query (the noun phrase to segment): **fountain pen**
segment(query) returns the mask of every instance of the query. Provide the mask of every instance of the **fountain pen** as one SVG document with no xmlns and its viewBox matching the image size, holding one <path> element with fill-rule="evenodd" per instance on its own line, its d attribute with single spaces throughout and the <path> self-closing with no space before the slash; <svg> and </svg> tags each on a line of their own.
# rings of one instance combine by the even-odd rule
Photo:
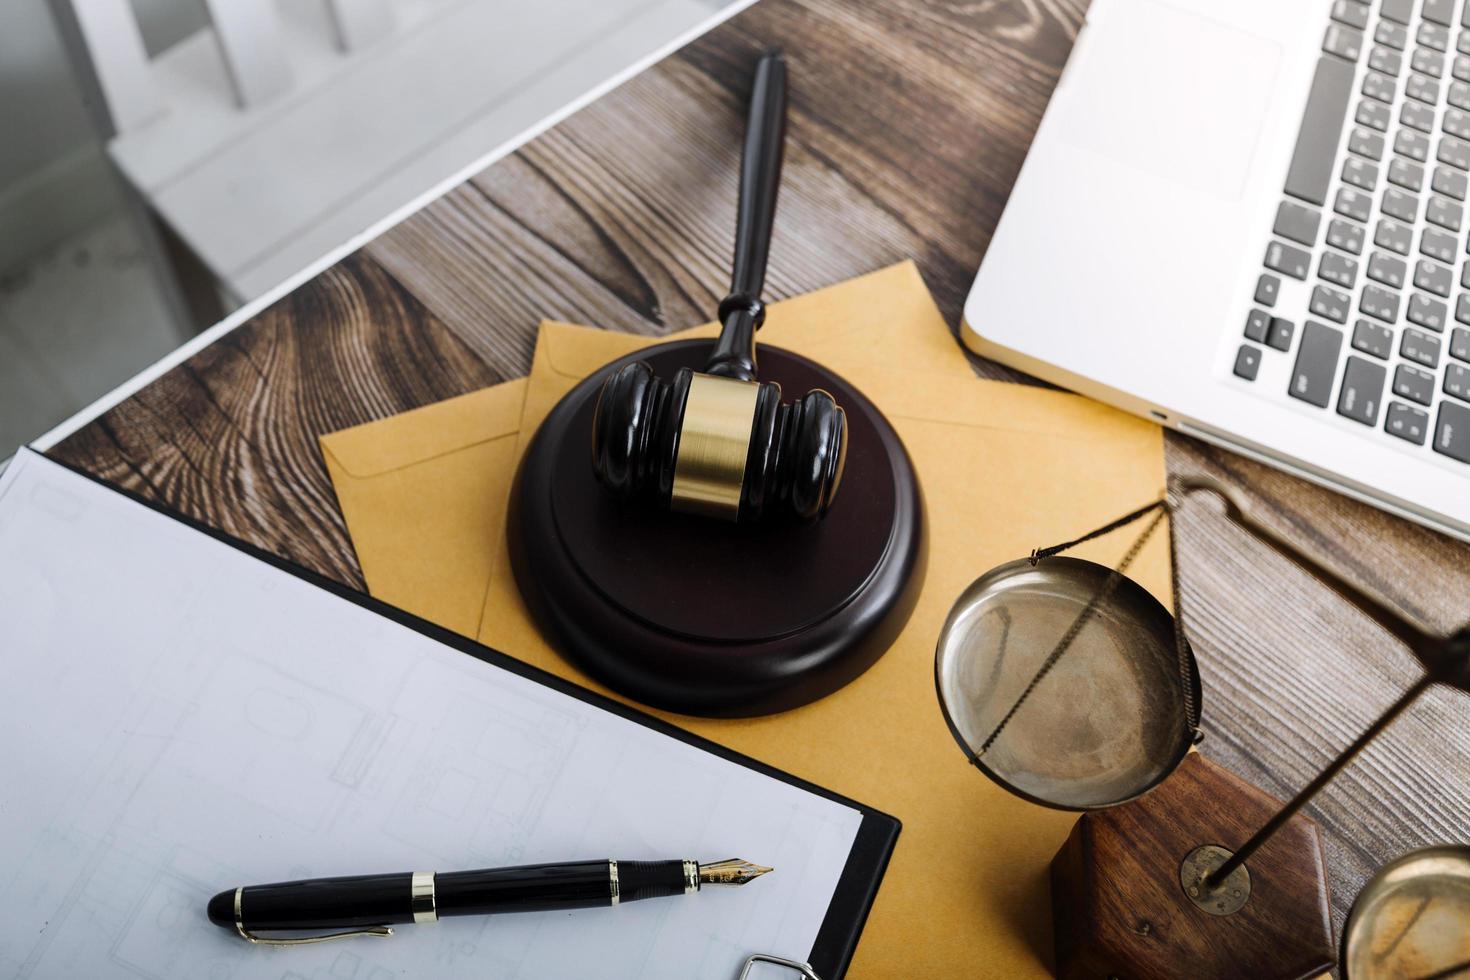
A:
<svg viewBox="0 0 1470 980">
<path fill-rule="evenodd" d="M 208 919 L 253 943 L 292 945 L 356 936 L 391 936 L 391 924 L 433 922 L 441 916 L 496 914 L 506 912 L 562 910 L 619 905 L 623 902 L 698 892 L 703 885 L 742 885 L 772 870 L 737 858 L 704 865 L 692 860 L 624 861 L 608 859 L 443 873 L 414 872 L 312 879 L 236 888 L 216 894 L 207 904 Z M 346 930 L 317 935 L 265 938 L 258 931 L 328 930 Z"/>
</svg>

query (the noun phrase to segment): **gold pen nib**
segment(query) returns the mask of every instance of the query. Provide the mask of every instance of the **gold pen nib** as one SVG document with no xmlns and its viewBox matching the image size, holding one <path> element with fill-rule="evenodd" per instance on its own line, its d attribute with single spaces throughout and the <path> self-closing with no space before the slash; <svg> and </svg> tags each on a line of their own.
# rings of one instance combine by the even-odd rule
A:
<svg viewBox="0 0 1470 980">
<path fill-rule="evenodd" d="M 701 884 L 742 885 L 774 870 L 740 859 L 727 859 L 719 862 L 699 865 L 699 879 Z"/>
</svg>

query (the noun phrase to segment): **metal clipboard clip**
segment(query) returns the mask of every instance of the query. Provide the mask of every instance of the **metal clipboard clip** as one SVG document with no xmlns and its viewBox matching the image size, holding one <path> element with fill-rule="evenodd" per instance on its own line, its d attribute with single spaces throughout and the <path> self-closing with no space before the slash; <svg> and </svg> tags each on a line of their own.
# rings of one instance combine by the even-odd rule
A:
<svg viewBox="0 0 1470 980">
<path fill-rule="evenodd" d="M 822 980 L 808 964 L 767 954 L 756 953 L 751 955 L 745 962 L 737 980 L 748 980 L 752 970 L 756 964 L 763 963 L 782 967 L 796 972 L 804 980 Z"/>
</svg>

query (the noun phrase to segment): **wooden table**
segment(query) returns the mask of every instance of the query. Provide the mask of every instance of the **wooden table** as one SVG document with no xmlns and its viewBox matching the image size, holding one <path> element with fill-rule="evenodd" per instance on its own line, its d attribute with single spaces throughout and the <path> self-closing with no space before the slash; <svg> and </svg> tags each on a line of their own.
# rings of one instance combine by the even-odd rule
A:
<svg viewBox="0 0 1470 980">
<path fill-rule="evenodd" d="M 953 325 L 1085 11 L 1080 0 L 766 0 L 462 184 L 55 446 L 52 455 L 352 586 L 363 581 L 317 447 L 316 436 L 526 373 L 536 324 L 545 317 L 655 335 L 708 320 L 727 285 L 739 147 L 749 70 L 758 51 L 779 44 L 790 59 L 793 94 L 784 184 L 767 294 L 783 298 L 912 256 Z M 1246 541 L 1206 507 L 1196 507 L 1178 529 L 1186 611 L 1205 684 L 1205 749 L 1212 757 L 1279 797 L 1290 795 L 1415 676 L 1415 664 L 1366 621 L 1289 565 Z M 1337 928 L 1364 880 L 1381 863 L 1417 845 L 1470 839 L 1470 700 L 1436 690 L 1352 766 L 1311 811 L 1326 833 Z M 1167 452 L 1170 471 L 1212 473 L 1243 489 L 1264 518 L 1433 624 L 1446 630 L 1470 619 L 1470 548 L 1225 452 L 1171 434 Z M 1000 365 L 976 361 L 980 375 L 1016 379 Z"/>
</svg>

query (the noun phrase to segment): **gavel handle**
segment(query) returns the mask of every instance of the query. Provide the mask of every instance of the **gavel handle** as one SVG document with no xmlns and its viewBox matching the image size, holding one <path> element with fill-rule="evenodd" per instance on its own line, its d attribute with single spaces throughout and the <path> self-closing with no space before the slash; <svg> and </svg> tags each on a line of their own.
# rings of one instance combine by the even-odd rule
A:
<svg viewBox="0 0 1470 980">
<path fill-rule="evenodd" d="M 763 288 L 783 160 L 787 96 L 785 60 L 779 52 L 769 52 L 762 57 L 756 66 L 742 159 L 736 237 L 731 289 L 720 305 L 718 315 L 723 327 L 706 367 L 706 373 L 745 380 L 756 380 L 755 333 L 765 318 L 760 295 Z"/>
</svg>

